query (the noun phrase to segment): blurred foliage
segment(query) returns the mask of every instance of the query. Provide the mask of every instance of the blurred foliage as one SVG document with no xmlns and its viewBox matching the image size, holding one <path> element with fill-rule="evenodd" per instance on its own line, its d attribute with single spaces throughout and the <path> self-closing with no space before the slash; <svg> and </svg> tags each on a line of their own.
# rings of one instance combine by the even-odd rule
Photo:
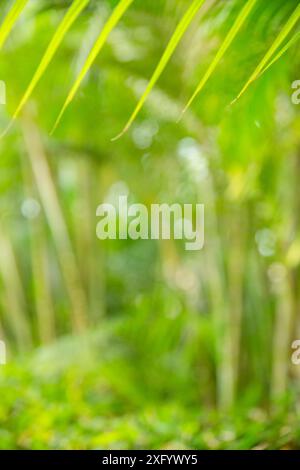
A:
<svg viewBox="0 0 300 470">
<path fill-rule="evenodd" d="M 124 331 L 131 324 L 127 321 L 128 325 L 118 322 L 79 340 L 68 338 L 61 340 L 53 347 L 41 348 L 32 357 L 28 357 L 8 366 L 1 374 L 0 381 L 1 400 L 0 409 L 1 430 L 0 449 L 202 449 L 297 449 L 300 443 L 299 412 L 294 412 L 291 399 L 282 404 L 285 413 L 277 411 L 272 417 L 262 408 L 254 407 L 249 399 L 242 400 L 233 414 L 219 413 L 209 406 L 199 409 L 196 388 L 204 386 L 199 374 L 193 380 L 193 387 L 180 388 L 184 375 L 190 376 L 190 372 L 182 362 L 178 368 L 171 367 L 165 353 L 159 356 L 144 373 L 133 359 L 132 345 L 125 340 Z M 142 357 L 145 366 L 149 359 Z"/>
<path fill-rule="evenodd" d="M 260 0 L 196 100 L 180 122 L 176 122 L 245 2 L 241 0 L 206 1 L 202 11 L 195 17 L 130 130 L 115 143 L 110 140 L 122 130 L 142 94 L 174 30 L 190 3 L 186 0 L 136 0 L 112 32 L 53 135 L 49 133 L 77 75 L 117 0 L 92 0 L 68 32 L 46 72 L 10 131 L 0 140 L 0 335 L 8 345 L 9 365 L 0 368 L 0 448 L 254 448 L 294 448 L 299 446 L 299 368 L 291 364 L 291 341 L 300 337 L 300 231 L 298 182 L 300 175 L 299 107 L 291 103 L 292 83 L 299 78 L 299 45 L 295 45 L 248 89 L 238 102 L 230 106 L 299 3 L 295 0 Z M 103 202 L 115 202 L 120 195 L 128 195 L 130 203 L 205 203 L 205 247 L 200 253 L 185 252 L 182 241 L 99 241 L 96 237 L 96 207 Z M 4 132 L 70 2 L 29 0 L 0 53 L 0 79 L 6 83 L 6 106 L 0 106 L 0 127 Z M 6 1 L 0 12 L 2 20 L 12 2 Z"/>
</svg>

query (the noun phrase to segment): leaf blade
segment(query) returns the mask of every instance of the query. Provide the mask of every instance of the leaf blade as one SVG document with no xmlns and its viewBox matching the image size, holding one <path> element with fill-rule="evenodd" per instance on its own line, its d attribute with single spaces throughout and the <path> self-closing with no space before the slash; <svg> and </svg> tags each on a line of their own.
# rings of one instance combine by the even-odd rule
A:
<svg viewBox="0 0 300 470">
<path fill-rule="evenodd" d="M 300 31 L 294 34 L 294 35 L 288 42 L 276 55 L 263 70 L 260 75 L 261 76 L 262 75 L 276 62 L 300 39 Z"/>
<path fill-rule="evenodd" d="M 36 70 L 36 71 L 20 101 L 14 113 L 11 121 L 7 128 L 2 135 L 6 134 L 12 123 L 17 117 L 30 97 L 34 89 L 45 72 L 52 59 L 59 47 L 66 34 L 79 15 L 89 2 L 89 0 L 74 0 L 58 27 L 47 48 Z"/>
<path fill-rule="evenodd" d="M 75 96 L 82 82 L 103 46 L 112 30 L 117 24 L 121 18 L 126 12 L 134 0 L 120 0 L 120 1 L 105 24 L 102 30 L 89 54 L 71 89 L 67 97 L 52 129 L 51 134 L 55 131 L 64 113 L 71 102 Z"/>
<path fill-rule="evenodd" d="M 29 0 L 16 0 L 11 8 L 7 14 L 0 28 L 0 49 L 2 48 L 14 25 L 24 9 L 28 1 Z"/>
<path fill-rule="evenodd" d="M 195 91 L 184 108 L 181 115 L 179 121 L 183 115 L 186 111 L 191 105 L 194 100 L 197 96 L 202 90 L 219 63 L 222 58 L 228 49 L 243 25 L 257 2 L 257 0 L 248 0 L 242 9 L 232 27 L 229 31 L 222 44 L 210 65 L 202 78 L 199 83 Z"/>
<path fill-rule="evenodd" d="M 126 124 L 121 133 L 117 136 L 111 140 L 114 141 L 121 137 L 128 130 L 143 106 L 148 96 L 155 85 L 160 76 L 164 70 L 177 46 L 187 29 L 189 25 L 199 10 L 202 6 L 205 0 L 194 0 L 177 26 L 168 44 L 144 92 L 137 105 Z"/>
<path fill-rule="evenodd" d="M 288 20 L 285 24 L 283 28 L 277 36 L 273 43 L 248 80 L 236 98 L 232 102 L 231 104 L 235 103 L 245 92 L 254 81 L 259 77 L 269 61 L 279 48 L 282 43 L 288 35 L 299 19 L 300 17 L 300 2 Z"/>
</svg>

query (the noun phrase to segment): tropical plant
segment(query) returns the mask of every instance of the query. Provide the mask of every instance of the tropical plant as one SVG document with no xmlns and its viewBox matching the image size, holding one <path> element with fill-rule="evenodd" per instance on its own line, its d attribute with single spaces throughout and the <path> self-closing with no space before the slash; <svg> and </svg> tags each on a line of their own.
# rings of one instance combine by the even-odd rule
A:
<svg viewBox="0 0 300 470">
<path fill-rule="evenodd" d="M 59 435 L 50 427 L 78 424 L 66 445 L 92 448 L 119 444 L 123 447 L 176 445 L 176 435 L 183 435 L 181 445 L 205 448 L 298 446 L 296 394 L 299 390 L 299 371 L 291 362 L 291 342 L 299 336 L 300 233 L 298 184 L 299 172 L 299 110 L 291 101 L 292 83 L 299 78 L 299 0 L 226 0 L 79 0 L 59 2 L 51 0 L 2 2 L 0 34 L 0 79 L 6 83 L 6 106 L 1 106 L 0 315 L 0 335 L 5 340 L 13 363 L 0 378 L 0 387 L 6 397 L 10 382 L 16 379 L 26 396 L 20 406 L 14 394 L 0 406 L 0 419 L 11 420 L 6 432 L 0 433 L 0 447 L 58 446 Z M 98 241 L 95 234 L 97 205 L 104 201 L 113 202 L 123 194 L 148 206 L 154 202 L 205 203 L 205 248 L 198 253 L 188 254 L 180 241 Z M 58 410 L 46 413 L 46 404 L 53 396 Z M 41 415 L 43 433 L 39 435 L 33 423 Z M 111 416 L 115 432 L 103 432 Z M 226 441 L 228 425 L 235 436 Z M 169 425 L 161 432 L 164 421 Z"/>
</svg>

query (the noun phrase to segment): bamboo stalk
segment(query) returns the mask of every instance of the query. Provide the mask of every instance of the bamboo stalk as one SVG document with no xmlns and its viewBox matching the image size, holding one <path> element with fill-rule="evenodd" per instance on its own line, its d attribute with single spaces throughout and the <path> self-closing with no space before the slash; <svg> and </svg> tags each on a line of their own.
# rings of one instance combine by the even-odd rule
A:
<svg viewBox="0 0 300 470">
<path fill-rule="evenodd" d="M 4 289 L 4 297 L 3 301 L 5 310 L 6 308 L 5 316 L 11 327 L 13 335 L 15 338 L 18 350 L 22 352 L 29 350 L 32 344 L 32 335 L 30 330 L 29 321 L 26 317 L 26 304 L 24 291 L 17 264 L 13 247 L 9 238 L 4 230 L 3 224 L 0 224 L 0 270 L 2 277 Z"/>
<path fill-rule="evenodd" d="M 237 392 L 239 372 L 240 355 L 241 335 L 243 308 L 243 275 L 245 266 L 244 254 L 245 256 L 244 243 L 245 230 L 240 227 L 246 227 L 246 220 L 241 221 L 239 216 L 240 210 L 240 206 L 235 209 L 231 209 L 233 213 L 231 227 L 233 228 L 230 241 L 230 255 L 228 259 L 229 298 L 230 300 L 230 322 L 231 354 L 233 380 L 234 396 L 235 398 Z"/>
<path fill-rule="evenodd" d="M 279 398 L 283 397 L 287 390 L 288 382 L 288 374 L 290 366 L 291 337 L 291 333 L 293 314 L 293 304 L 290 280 L 287 276 L 280 291 L 277 295 L 277 303 L 273 345 L 272 375 L 271 382 L 271 401 L 275 401 Z"/>
<path fill-rule="evenodd" d="M 227 292 L 225 275 L 221 260 L 222 260 L 222 247 L 221 243 L 222 237 L 218 225 L 216 204 L 215 197 L 216 193 L 213 178 L 209 176 L 206 183 L 205 193 L 207 198 L 207 202 L 206 207 L 209 207 L 210 218 L 205 228 L 205 248 L 204 252 L 205 264 L 205 278 L 208 290 L 214 327 L 214 331 L 216 362 L 216 397 L 219 410 L 226 410 L 231 408 L 234 402 L 235 396 L 235 371 L 236 365 L 233 357 L 231 323 L 232 324 L 230 309 L 230 300 Z"/>
<path fill-rule="evenodd" d="M 27 113 L 22 120 L 22 126 L 25 144 L 34 176 L 36 184 L 45 213 L 53 238 L 57 252 L 64 281 L 70 300 L 72 311 L 71 318 L 74 332 L 80 333 L 84 331 L 88 324 L 88 309 L 86 295 L 82 284 L 81 275 L 73 249 L 70 237 L 56 189 L 40 134 L 31 116 Z"/>
<path fill-rule="evenodd" d="M 30 235 L 30 255 L 32 271 L 32 281 L 34 293 L 36 316 L 37 314 L 37 323 L 39 339 L 42 344 L 47 343 L 51 343 L 55 338 L 55 315 L 51 293 L 49 274 L 49 262 L 47 250 L 47 242 L 44 223 L 41 219 L 42 215 L 34 219 L 29 219 L 28 223 Z M 22 161 L 23 173 L 23 184 L 25 196 L 29 198 L 37 198 L 31 171 L 28 167 L 28 161 Z"/>
<path fill-rule="evenodd" d="M 82 184 L 82 196 L 86 203 L 86 211 L 88 215 L 87 219 L 87 236 L 89 240 L 90 252 L 88 267 L 88 275 L 87 279 L 91 309 L 94 322 L 104 317 L 106 311 L 105 294 L 105 284 L 104 253 L 103 246 L 94 235 L 94 209 L 103 199 L 103 188 L 102 169 L 98 167 L 95 163 L 89 160 L 85 160 L 85 169 L 83 173 Z"/>
</svg>

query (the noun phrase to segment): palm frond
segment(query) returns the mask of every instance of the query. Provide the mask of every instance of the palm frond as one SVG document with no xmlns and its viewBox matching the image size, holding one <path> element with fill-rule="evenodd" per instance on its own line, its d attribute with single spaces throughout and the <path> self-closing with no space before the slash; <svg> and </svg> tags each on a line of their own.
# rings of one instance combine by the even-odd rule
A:
<svg viewBox="0 0 300 470">
<path fill-rule="evenodd" d="M 293 35 L 293 36 L 287 43 L 276 55 L 263 70 L 260 75 L 264 74 L 267 70 L 285 54 L 300 38 L 300 31 L 299 31 Z"/>
<path fill-rule="evenodd" d="M 300 2 L 290 17 L 279 33 L 269 49 L 252 74 L 249 79 L 244 86 L 241 91 L 232 103 L 232 104 L 238 100 L 255 80 L 261 75 L 261 73 L 265 68 L 272 57 L 286 38 L 299 19 L 300 17 Z"/>
<path fill-rule="evenodd" d="M 47 50 L 43 56 L 37 69 L 16 110 L 13 115 L 12 120 L 7 128 L 4 132 L 4 134 L 8 131 L 13 121 L 19 114 L 31 95 L 34 89 L 45 72 L 50 63 L 52 59 L 62 42 L 66 34 L 82 11 L 88 4 L 89 0 L 74 0 L 67 12 L 65 16 L 64 16 L 48 46 Z"/>
<path fill-rule="evenodd" d="M 0 49 L 2 48 L 9 34 L 20 15 L 25 7 L 28 1 L 29 0 L 16 0 L 6 16 L 0 28 Z"/>
<path fill-rule="evenodd" d="M 70 91 L 62 108 L 51 132 L 52 134 L 58 125 L 64 113 L 68 106 L 71 102 L 76 94 L 84 78 L 88 72 L 95 60 L 100 51 L 104 45 L 109 35 L 113 29 L 118 23 L 122 17 L 126 12 L 134 0 L 120 0 L 117 6 L 112 13 L 102 30 L 89 54 L 74 83 Z"/>
<path fill-rule="evenodd" d="M 179 23 L 172 36 L 156 68 L 146 88 L 135 109 L 129 119 L 127 123 L 121 133 L 112 140 L 116 140 L 122 136 L 129 129 L 145 102 L 151 91 L 155 85 L 168 63 L 176 48 L 188 27 L 203 4 L 205 0 L 194 0 L 190 7 L 188 9 Z"/>
<path fill-rule="evenodd" d="M 182 112 L 181 118 L 182 116 L 190 106 L 194 100 L 201 91 L 207 82 L 219 63 L 222 58 L 233 41 L 248 17 L 251 12 L 257 1 L 258 0 L 248 0 L 242 9 L 236 20 L 221 45 L 217 53 L 200 82 L 192 96 L 185 107 Z"/>
</svg>

